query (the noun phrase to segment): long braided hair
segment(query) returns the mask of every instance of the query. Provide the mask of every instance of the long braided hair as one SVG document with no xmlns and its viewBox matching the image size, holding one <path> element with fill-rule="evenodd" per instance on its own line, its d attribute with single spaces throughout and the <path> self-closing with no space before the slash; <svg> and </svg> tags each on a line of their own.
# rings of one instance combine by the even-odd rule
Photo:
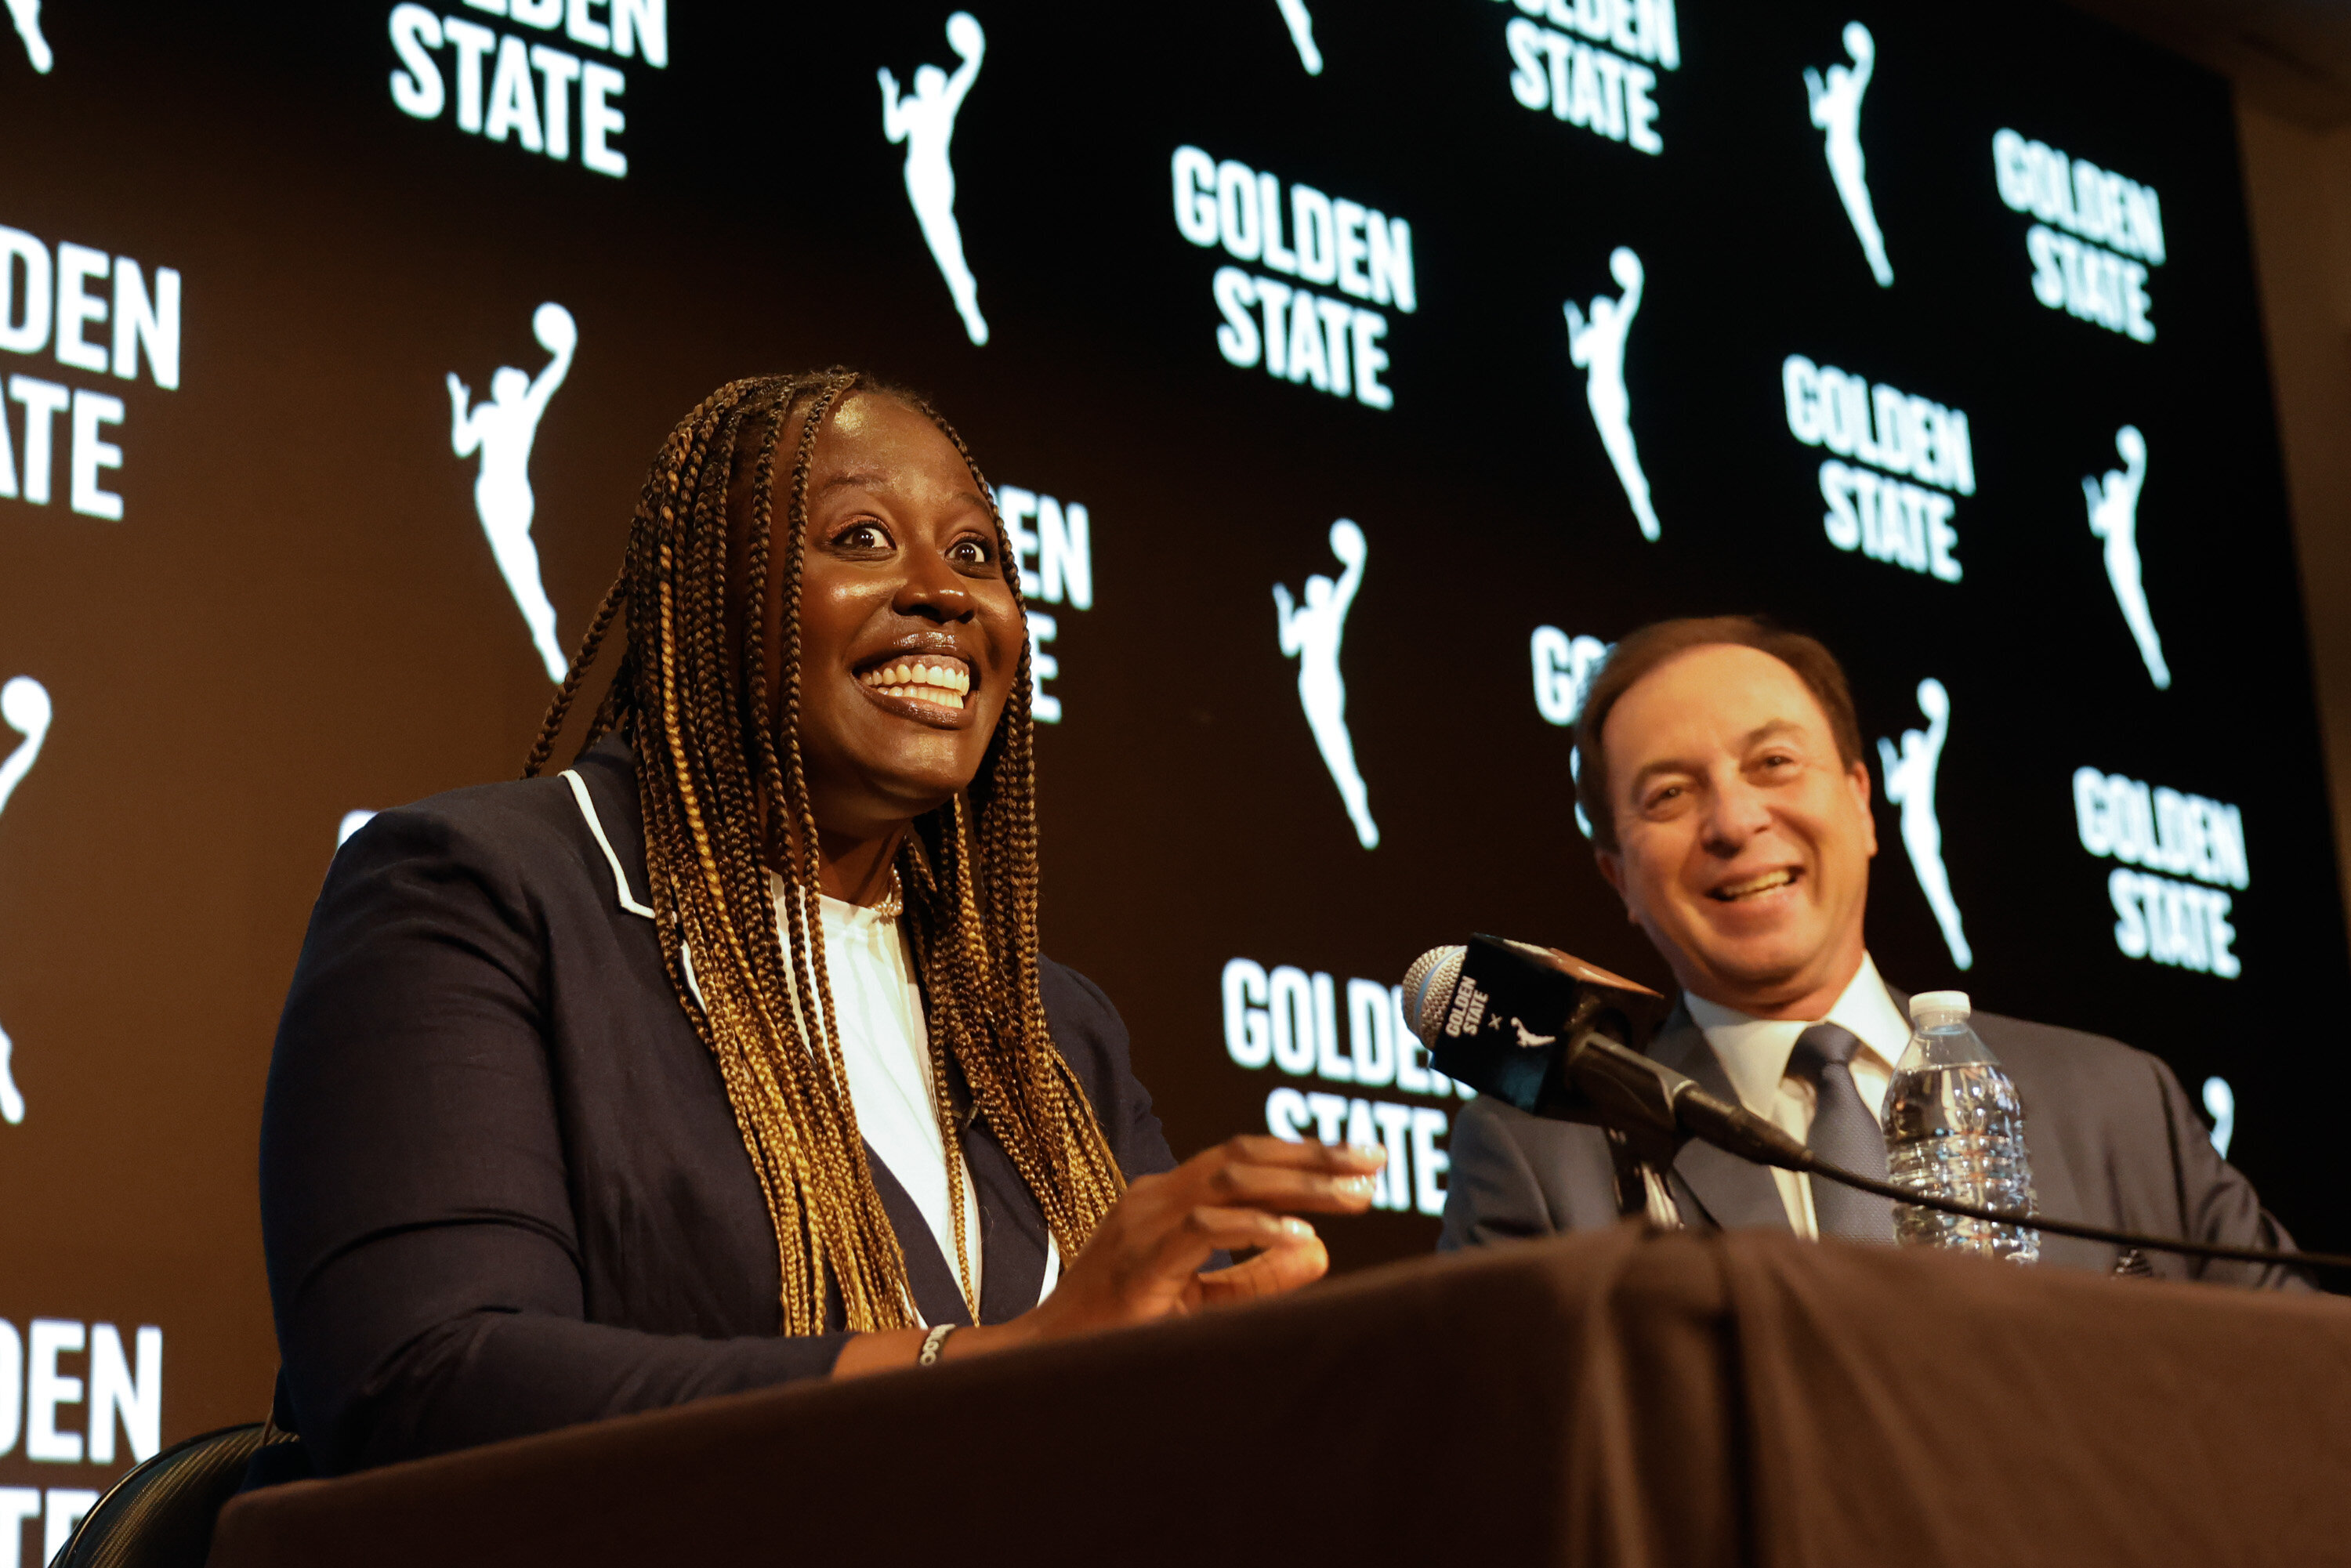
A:
<svg viewBox="0 0 2351 1568">
<path fill-rule="evenodd" d="M 673 989 L 716 1059 L 774 1226 L 780 1262 L 780 1333 L 822 1333 L 836 1291 L 852 1331 L 907 1327 L 915 1322 L 904 1259 L 867 1164 L 843 1066 L 818 914 L 818 838 L 799 740 L 801 590 L 811 456 L 825 417 L 854 392 L 894 398 L 931 418 L 961 455 L 995 522 L 999 560 L 1016 562 L 988 488 L 961 438 L 925 402 L 841 368 L 820 373 L 742 379 L 717 389 L 674 430 L 654 460 L 638 503 L 623 564 L 544 720 L 523 776 L 538 774 L 618 613 L 626 610 L 627 645 L 581 747 L 616 731 L 632 746 L 655 924 Z M 958 1075 L 1037 1201 L 1064 1259 L 1076 1257 L 1124 1185 L 1084 1091 L 1051 1040 L 1040 994 L 1031 676 L 1026 653 L 971 788 L 913 823 L 893 862 L 904 895 L 904 928 L 925 998 L 934 1103 L 947 1158 L 957 1278 L 977 1322 L 954 1085 Z M 788 467 L 784 559 L 771 576 L 782 603 L 782 693 L 768 691 L 765 642 L 778 446 L 794 413 L 805 414 Z M 728 635 L 729 493 L 747 468 L 750 481 L 739 648 Z M 766 850 L 784 862 L 773 894 Z M 1018 607 L 1018 573 L 1005 573 Z"/>
</svg>

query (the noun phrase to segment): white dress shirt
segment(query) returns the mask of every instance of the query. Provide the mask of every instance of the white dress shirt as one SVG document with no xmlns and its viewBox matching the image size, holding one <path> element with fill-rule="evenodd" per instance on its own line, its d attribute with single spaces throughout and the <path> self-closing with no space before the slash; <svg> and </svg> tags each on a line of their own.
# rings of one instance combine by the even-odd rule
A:
<svg viewBox="0 0 2351 1568">
<path fill-rule="evenodd" d="M 1807 1138 L 1817 1099 L 1814 1085 L 1786 1071 L 1799 1036 L 1816 1022 L 1833 1022 L 1849 1030 L 1861 1042 L 1848 1066 L 1864 1103 L 1883 1125 L 1883 1102 L 1913 1032 L 1865 952 L 1859 968 L 1824 1019 L 1806 1020 L 1758 1019 L 1685 991 L 1684 1002 L 1724 1069 L 1743 1106 L 1798 1138 Z M 1792 1229 L 1802 1237 L 1818 1239 L 1809 1176 L 1776 1167 L 1771 1171 Z"/>
<path fill-rule="evenodd" d="M 859 1129 L 870 1149 L 910 1196 L 928 1224 L 951 1274 L 955 1271 L 954 1215 L 957 1205 L 963 1209 L 973 1292 L 980 1292 L 983 1265 L 977 1197 L 967 1166 L 961 1166 L 961 1191 L 950 1196 L 944 1141 L 933 1099 L 934 1084 L 922 995 L 912 973 L 911 956 L 898 921 L 883 919 L 878 911 L 820 895 L 820 917 L 827 969 L 844 1069 Z M 1058 1280 L 1059 1254 L 1050 1237 L 1040 1299 L 1050 1292 Z M 778 900 L 778 929 L 789 942 L 789 921 L 782 902 L 786 884 L 770 872 L 770 892 Z"/>
</svg>

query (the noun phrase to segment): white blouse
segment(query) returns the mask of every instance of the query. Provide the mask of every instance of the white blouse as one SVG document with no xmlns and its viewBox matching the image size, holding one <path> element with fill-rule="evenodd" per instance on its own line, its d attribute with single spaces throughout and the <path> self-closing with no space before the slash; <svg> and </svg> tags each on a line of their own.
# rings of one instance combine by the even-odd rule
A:
<svg viewBox="0 0 2351 1568">
<path fill-rule="evenodd" d="M 957 1206 L 964 1211 L 973 1291 L 980 1292 L 984 1264 L 977 1194 L 967 1165 L 960 1165 L 960 1190 L 950 1195 L 945 1146 L 933 1099 L 934 1086 L 922 995 L 914 977 L 910 951 L 898 922 L 883 918 L 877 911 L 820 894 L 820 910 L 827 971 L 848 1085 L 860 1131 L 869 1148 L 908 1194 L 925 1217 L 951 1275 L 955 1272 L 954 1216 Z M 1040 1301 L 1055 1287 L 1059 1270 L 1058 1250 L 1049 1237 Z M 780 877 L 770 872 L 770 894 L 778 900 L 778 931 L 789 934 L 789 924 L 783 902 L 788 888 Z"/>
<path fill-rule="evenodd" d="M 935 1112 L 925 1018 L 904 937 L 896 921 L 885 922 L 873 911 L 820 894 L 820 919 L 848 1085 L 861 1134 L 875 1157 L 892 1173 L 923 1214 L 951 1275 L 955 1272 L 954 1218 L 957 1206 L 964 1212 L 974 1295 L 981 1291 L 984 1264 L 976 1188 L 965 1166 L 959 1190 L 950 1196 L 944 1141 Z M 652 920 L 654 909 L 636 900 L 582 778 L 572 768 L 561 774 L 611 870 L 620 907 Z M 1054 1290 L 1061 1268 L 1057 1244 L 1049 1234 L 1039 1301 Z M 777 902 L 779 935 L 790 929 L 782 901 L 788 885 L 770 871 L 770 894 Z M 702 1000 L 691 951 L 681 949 L 683 975 L 697 1003 Z"/>
</svg>

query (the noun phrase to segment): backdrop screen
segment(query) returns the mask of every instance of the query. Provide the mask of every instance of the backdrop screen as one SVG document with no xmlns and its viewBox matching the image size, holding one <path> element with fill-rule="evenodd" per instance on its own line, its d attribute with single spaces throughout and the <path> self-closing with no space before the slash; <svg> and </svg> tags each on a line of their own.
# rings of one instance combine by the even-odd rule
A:
<svg viewBox="0 0 2351 1568">
<path fill-rule="evenodd" d="M 1029 3 L 737 7 L 695 0 L 487 0 L 227 7 L 15 0 L 0 46 L 0 1536 L 53 1544 L 94 1489 L 160 1442 L 263 1412 L 275 1360 L 256 1221 L 256 1125 L 276 1018 L 325 866 L 361 813 L 517 771 L 562 661 L 613 575 L 643 467 L 674 422 L 726 378 L 851 362 L 928 392 L 972 442 L 1020 549 L 1038 679 L 1048 947 L 1113 998 L 1179 1154 L 1242 1130 L 1384 1142 L 1395 1155 L 1378 1214 L 1327 1228 L 1343 1269 L 1429 1248 L 1461 1094 L 1424 1070 L 1391 989 L 1419 950 L 1479 929 L 1544 941 L 1663 987 L 1668 976 L 1596 873 L 1576 820 L 1568 723 L 1605 647 L 1656 617 L 1757 610 L 1823 637 L 1852 671 L 1878 821 L 1868 938 L 1896 985 L 1966 987 L 1984 1008 L 2114 1035 L 2161 1054 L 2302 1239 L 2343 1247 L 2342 1059 L 2299 1019 L 2346 980 L 2345 937 L 2228 99 L 2220 82 L 2054 5 L 1742 5 L 1702 0 L 1227 0 L 1130 16 Z"/>
</svg>

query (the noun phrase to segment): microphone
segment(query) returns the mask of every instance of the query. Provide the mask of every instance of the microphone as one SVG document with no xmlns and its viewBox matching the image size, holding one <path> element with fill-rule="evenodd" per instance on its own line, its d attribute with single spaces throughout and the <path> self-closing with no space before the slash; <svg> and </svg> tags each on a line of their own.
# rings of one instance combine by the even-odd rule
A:
<svg viewBox="0 0 2351 1568">
<path fill-rule="evenodd" d="M 1648 1058 L 1643 1051 L 1671 1009 L 1659 993 L 1556 949 L 1479 934 L 1467 945 L 1433 948 L 1414 963 L 1404 979 L 1405 1011 L 1438 1071 L 1531 1114 L 1596 1125 L 1619 1133 L 1635 1158 L 1663 1172 L 1692 1135 L 1746 1159 L 1798 1171 L 1812 1169 L 1811 1151 L 1771 1122 L 1706 1092 L 1695 1081 Z"/>
<path fill-rule="evenodd" d="M 1823 1177 L 1901 1203 L 2122 1247 L 2168 1251 L 2202 1258 L 2351 1270 L 2351 1256 L 2231 1246 L 2158 1237 L 1956 1201 L 1840 1169 L 1765 1119 L 1709 1093 L 1690 1079 L 1649 1059 L 1643 1051 L 1671 1009 L 1659 993 L 1556 949 L 1479 934 L 1468 944 L 1434 947 L 1413 963 L 1403 982 L 1405 1015 L 1440 1072 L 1529 1113 L 1602 1127 L 1643 1167 L 1652 1218 L 1659 1217 L 1663 1174 L 1691 1136 L 1752 1162 Z M 1642 1210 L 1620 1162 L 1620 1206 L 1629 1214 Z"/>
</svg>

